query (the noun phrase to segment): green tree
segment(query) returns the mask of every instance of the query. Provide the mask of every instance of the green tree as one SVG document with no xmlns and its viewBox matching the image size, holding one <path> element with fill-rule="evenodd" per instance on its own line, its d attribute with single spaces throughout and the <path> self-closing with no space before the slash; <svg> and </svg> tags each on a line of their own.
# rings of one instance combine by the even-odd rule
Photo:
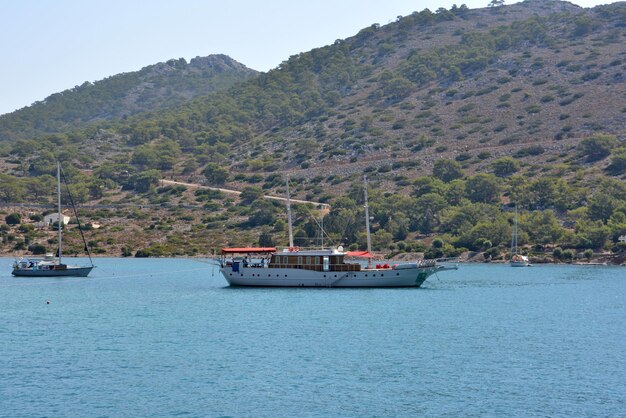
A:
<svg viewBox="0 0 626 418">
<path fill-rule="evenodd" d="M 520 166 L 519 162 L 511 157 L 503 157 L 496 160 L 491 164 L 494 174 L 498 177 L 507 177 L 519 171 Z"/>
<path fill-rule="evenodd" d="M 33 244 L 29 246 L 28 249 L 32 254 L 37 255 L 45 254 L 47 251 L 46 247 L 42 244 Z"/>
<path fill-rule="evenodd" d="M 248 225 L 252 227 L 267 225 L 269 226 L 273 224 L 275 220 L 275 215 L 276 209 L 274 205 L 270 202 L 266 200 L 254 200 L 251 204 L 251 215 L 249 216 Z"/>
<path fill-rule="evenodd" d="M 463 171 L 459 162 L 453 160 L 443 159 L 439 159 L 435 161 L 433 169 L 433 177 L 437 178 L 441 180 L 447 184 L 453 180 L 462 178 L 464 175 Z"/>
<path fill-rule="evenodd" d="M 259 187 L 253 186 L 249 186 L 244 188 L 240 195 L 241 205 L 249 205 L 255 201 L 259 199 L 264 195 L 263 190 Z"/>
<path fill-rule="evenodd" d="M 429 193 L 419 197 L 415 201 L 414 208 L 409 215 L 411 222 L 411 229 L 418 230 L 423 233 L 428 233 L 432 232 L 434 228 L 440 224 L 440 215 L 442 210 L 448 206 L 447 202 L 441 195 L 434 193 Z"/>
<path fill-rule="evenodd" d="M 578 235 L 580 241 L 578 247 L 582 248 L 601 249 L 605 246 L 610 234 L 610 229 L 600 221 L 595 221 L 593 222 L 577 222 L 576 229 L 577 237 Z"/>
<path fill-rule="evenodd" d="M 144 171 L 131 176 L 126 184 L 126 187 L 133 189 L 140 193 L 147 192 L 157 186 L 161 178 L 161 173 L 157 170 L 152 169 L 150 170 Z"/>
<path fill-rule="evenodd" d="M 229 174 L 227 170 L 216 163 L 210 162 L 206 166 L 203 173 L 207 179 L 207 181 L 211 184 L 217 185 L 221 185 L 225 183 L 229 178 Z"/>
<path fill-rule="evenodd" d="M 428 193 L 432 193 L 443 194 L 445 188 L 445 184 L 439 179 L 432 177 L 418 177 L 413 183 L 414 187 L 412 193 L 413 197 L 419 197 L 423 195 Z"/>
<path fill-rule="evenodd" d="M 527 231 L 529 239 L 531 243 L 542 244 L 548 244 L 558 242 L 565 232 L 554 212 L 550 210 L 549 210 L 531 212 L 525 215 L 522 222 L 524 226 L 524 230 Z"/>
<path fill-rule="evenodd" d="M 592 198 L 588 205 L 588 214 L 591 220 L 598 220 L 605 224 L 613 214 L 613 213 L 619 206 L 619 202 L 610 195 L 603 193 L 596 193 Z"/>
<path fill-rule="evenodd" d="M 269 230 L 265 229 L 260 233 L 259 238 L 259 246 L 264 247 L 274 247 L 274 243 L 272 235 Z"/>
<path fill-rule="evenodd" d="M 11 225 L 17 225 L 21 223 L 21 215 L 18 213 L 13 213 L 6 216 L 5 219 L 6 224 Z"/>
<path fill-rule="evenodd" d="M 491 203 L 497 202 L 499 198 L 499 194 L 500 190 L 499 181 L 494 175 L 481 173 L 467 179 L 466 184 L 466 195 L 472 202 Z"/>
</svg>

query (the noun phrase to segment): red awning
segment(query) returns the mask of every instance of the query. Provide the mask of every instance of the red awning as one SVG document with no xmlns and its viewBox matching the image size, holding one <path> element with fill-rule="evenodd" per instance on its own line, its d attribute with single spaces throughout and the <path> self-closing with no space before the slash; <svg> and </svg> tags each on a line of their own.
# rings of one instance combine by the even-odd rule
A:
<svg viewBox="0 0 626 418">
<path fill-rule="evenodd" d="M 375 258 L 375 255 L 366 251 L 349 251 L 345 254 L 350 257 L 369 258 Z"/>
<path fill-rule="evenodd" d="M 276 248 L 272 247 L 243 247 L 241 248 L 224 248 L 221 250 L 222 254 L 245 253 L 269 253 L 276 252 Z"/>
</svg>

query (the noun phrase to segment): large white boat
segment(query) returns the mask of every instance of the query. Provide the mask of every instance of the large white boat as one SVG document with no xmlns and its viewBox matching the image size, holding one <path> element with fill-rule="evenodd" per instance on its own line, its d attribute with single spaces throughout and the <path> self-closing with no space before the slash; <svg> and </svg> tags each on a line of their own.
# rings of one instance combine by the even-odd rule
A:
<svg viewBox="0 0 626 418">
<path fill-rule="evenodd" d="M 71 276 L 86 277 L 94 267 L 93 263 L 89 266 L 77 266 L 64 264 L 62 261 L 62 240 L 63 216 L 61 210 L 61 174 L 60 163 L 57 163 L 57 200 L 58 248 L 56 256 L 48 254 L 43 258 L 27 258 L 25 257 L 15 261 L 13 265 L 12 275 L 16 276 L 39 277 L 58 277 Z M 88 248 L 81 230 L 81 234 L 87 252 Z M 80 230 L 80 222 L 78 225 Z M 91 258 L 89 254 L 90 263 Z"/>
<path fill-rule="evenodd" d="M 369 211 L 366 185 L 365 190 L 365 209 L 367 240 L 367 252 L 344 252 L 341 246 L 331 249 L 302 250 L 294 246 L 291 225 L 289 192 L 287 201 L 289 233 L 289 247 L 280 251 L 273 247 L 229 248 L 222 249 L 222 256 L 220 260 L 220 271 L 231 286 L 321 287 L 419 287 L 430 275 L 443 271 L 457 269 L 457 267 L 440 265 L 434 260 L 423 260 L 389 265 L 387 263 L 372 265 L 371 241 L 369 227 Z M 367 266 L 363 266 L 360 262 L 346 262 L 346 257 L 367 258 Z"/>
<path fill-rule="evenodd" d="M 382 264 L 366 267 L 357 262 L 346 262 L 345 257 L 350 256 L 350 252 L 343 252 L 341 247 L 334 249 L 300 250 L 296 246 L 279 251 L 275 248 L 223 248 L 220 266 L 220 271 L 231 286 L 267 286 L 290 287 L 419 287 L 431 275 L 442 271 L 456 269 L 456 266 L 447 267 L 439 264 L 434 260 L 421 260 L 416 262 L 393 264 Z"/>
</svg>

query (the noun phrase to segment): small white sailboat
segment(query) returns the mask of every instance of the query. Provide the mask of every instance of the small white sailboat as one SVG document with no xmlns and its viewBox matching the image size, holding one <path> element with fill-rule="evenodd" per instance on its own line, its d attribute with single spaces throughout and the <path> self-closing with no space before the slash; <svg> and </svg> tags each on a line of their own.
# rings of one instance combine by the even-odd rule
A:
<svg viewBox="0 0 626 418">
<path fill-rule="evenodd" d="M 518 253 L 518 218 L 517 205 L 515 205 L 515 213 L 513 230 L 512 234 L 511 251 L 511 256 L 510 265 L 513 267 L 527 267 L 531 265 L 527 256 Z"/>
<path fill-rule="evenodd" d="M 57 166 L 57 202 L 58 218 L 57 222 L 58 226 L 58 249 L 56 257 L 52 254 L 48 254 L 43 258 L 21 258 L 13 263 L 12 275 L 16 276 L 39 277 L 56 277 L 71 276 L 86 277 L 94 267 L 87 245 L 81 230 L 81 235 L 89 256 L 91 266 L 75 266 L 62 263 L 62 239 L 63 217 L 61 210 L 61 173 L 60 164 L 58 161 Z M 80 230 L 80 222 L 78 225 Z"/>
</svg>

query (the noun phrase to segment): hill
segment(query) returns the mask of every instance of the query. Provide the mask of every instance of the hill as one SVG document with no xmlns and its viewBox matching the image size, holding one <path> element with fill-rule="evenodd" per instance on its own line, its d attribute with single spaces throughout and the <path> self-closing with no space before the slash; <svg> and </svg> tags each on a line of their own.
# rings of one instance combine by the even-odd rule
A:
<svg viewBox="0 0 626 418">
<path fill-rule="evenodd" d="M 68 132 L 97 121 L 119 119 L 142 112 L 147 112 L 174 107 L 187 102 L 193 98 L 224 89 L 255 75 L 256 71 L 252 70 L 224 55 L 213 55 L 206 57 L 196 57 L 188 63 L 182 58 L 148 66 L 138 71 L 120 74 L 93 83 L 85 82 L 81 85 L 50 96 L 42 101 L 11 113 L 0 116 L 0 141 L 8 141 L 18 139 L 25 139 L 46 134 Z"/>
<path fill-rule="evenodd" d="M 364 238 L 360 227 L 361 175 L 367 174 L 372 184 L 373 243 L 379 251 L 425 250 L 428 256 L 452 256 L 469 249 L 490 259 L 504 256 L 510 237 L 513 202 L 521 208 L 519 241 L 531 252 L 552 257 L 554 249 L 568 260 L 585 251 L 620 251 L 618 237 L 626 233 L 626 151 L 624 132 L 626 65 L 626 3 L 621 2 L 586 10 L 566 2 L 529 0 L 511 5 L 472 10 L 465 7 L 416 12 L 385 26 L 372 25 L 350 38 L 291 57 L 273 70 L 173 108 L 87 125 L 82 129 L 4 145 L 4 172 L 0 200 L 10 203 L 28 200 L 35 192 L 43 197 L 55 157 L 74 167 L 70 174 L 81 202 L 108 206 L 117 204 L 143 233 L 130 235 L 122 228 L 111 242 L 132 241 L 131 248 L 152 247 L 155 254 L 206 253 L 221 245 L 285 243 L 284 212 L 278 203 L 260 199 L 261 194 L 283 195 L 286 177 L 290 177 L 297 198 L 331 203 L 332 209 L 323 221 L 327 241 L 363 247 Z M 318 212 L 301 207 L 296 221 L 298 245 L 319 241 Z M 165 178 L 241 190 L 241 197 L 159 184 Z"/>
</svg>

